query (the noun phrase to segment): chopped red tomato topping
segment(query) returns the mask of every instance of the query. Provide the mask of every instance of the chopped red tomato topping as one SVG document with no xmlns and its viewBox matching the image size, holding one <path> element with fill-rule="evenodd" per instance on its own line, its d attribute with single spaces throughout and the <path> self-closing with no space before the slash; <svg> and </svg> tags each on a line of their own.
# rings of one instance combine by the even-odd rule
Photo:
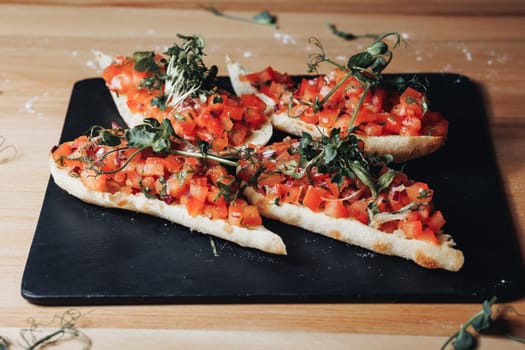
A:
<svg viewBox="0 0 525 350">
<path fill-rule="evenodd" d="M 347 73 L 337 68 L 326 75 L 304 78 L 298 83 L 294 83 L 286 74 L 280 73 L 269 67 L 262 71 L 249 74 L 240 78 L 251 82 L 261 92 L 274 99 L 277 113 L 287 113 L 291 116 L 299 118 L 304 122 L 318 125 L 327 129 L 338 128 L 343 132 L 350 127 L 359 127 L 358 134 L 369 136 L 400 135 L 405 136 L 446 136 L 448 132 L 448 123 L 440 113 L 428 110 L 426 94 L 411 87 L 406 88 L 401 94 L 394 89 L 388 90 L 384 88 L 372 88 L 367 93 L 352 125 L 350 115 L 352 115 L 362 96 L 364 89 L 361 82 L 354 77 L 350 77 L 337 89 L 331 92 Z M 324 99 L 330 92 L 331 94 L 321 110 L 314 113 L 311 108 L 305 107 L 315 101 Z M 296 101 L 303 101 L 305 104 L 295 102 L 290 105 L 291 97 Z"/>
<path fill-rule="evenodd" d="M 164 201 L 168 204 L 183 204 L 190 216 L 203 215 L 212 219 L 222 219 L 234 225 L 249 227 L 261 225 L 262 220 L 257 207 L 248 204 L 242 199 L 230 200 L 231 195 L 238 191 L 238 184 L 225 167 L 209 159 L 205 162 L 200 159 L 175 155 L 156 154 L 151 151 L 142 151 L 133 158 L 129 158 L 138 150 L 136 148 L 122 149 L 117 151 L 117 147 L 102 146 L 92 141 L 84 135 L 73 141 L 64 143 L 54 149 L 52 155 L 58 167 L 67 169 L 73 177 L 78 177 L 90 191 L 115 193 L 120 192 L 132 195 L 139 193 Z"/>
<path fill-rule="evenodd" d="M 197 98 L 188 98 L 180 105 L 175 108 L 158 103 L 163 99 L 162 86 L 150 88 L 143 87 L 144 79 L 153 77 L 164 73 L 139 72 L 135 70 L 133 58 L 116 57 L 113 63 L 104 70 L 103 77 L 109 89 L 127 98 L 127 105 L 132 113 L 140 114 L 147 118 L 154 118 L 161 122 L 165 118 L 169 119 L 176 134 L 191 142 L 202 140 L 211 143 L 211 149 L 218 152 L 223 151 L 229 147 L 234 147 L 245 143 L 252 131 L 260 128 L 267 120 L 265 103 L 253 94 L 237 97 L 224 91 L 208 96 L 204 102 Z M 269 71 L 265 76 L 273 78 L 277 77 Z M 159 62 L 163 58 L 158 55 L 154 58 Z"/>
</svg>

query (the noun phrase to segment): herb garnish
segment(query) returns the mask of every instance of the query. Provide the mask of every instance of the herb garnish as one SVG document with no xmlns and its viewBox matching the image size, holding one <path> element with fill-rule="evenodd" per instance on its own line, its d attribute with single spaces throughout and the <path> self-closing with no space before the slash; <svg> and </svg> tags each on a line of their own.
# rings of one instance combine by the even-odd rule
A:
<svg viewBox="0 0 525 350">
<path fill-rule="evenodd" d="M 39 348 L 43 348 L 47 345 L 54 344 L 58 341 L 65 341 L 74 339 L 82 342 L 86 350 L 91 349 L 91 339 L 82 332 L 75 326 L 79 318 L 83 316 L 78 310 L 67 310 L 61 315 L 55 315 L 51 323 L 59 322 L 59 328 L 55 331 L 43 337 L 39 338 L 37 334 L 40 332 L 38 324 L 32 319 L 29 320 L 30 324 L 29 328 L 20 330 L 20 335 L 25 344 L 23 344 L 25 350 L 33 350 Z M 8 345 L 5 346 L 6 350 Z"/>
<path fill-rule="evenodd" d="M 386 39 L 393 37 L 394 40 L 393 49 L 397 48 L 403 40 L 398 32 L 392 32 L 377 36 L 373 35 L 376 39 L 369 45 L 365 51 L 352 55 L 345 66 L 331 59 L 327 56 L 322 45 L 318 39 L 314 37 L 310 37 L 310 43 L 316 46 L 321 52 L 309 55 L 307 62 L 309 73 L 317 73 L 320 64 L 326 62 L 346 72 L 345 76 L 320 100 L 316 99 L 313 104 L 306 101 L 298 101 L 305 105 L 312 106 L 314 112 L 322 111 L 323 106 L 338 89 L 352 76 L 356 78 L 361 84 L 363 91 L 361 97 L 352 113 L 351 119 L 348 126 L 349 133 L 355 127 L 354 122 L 367 94 L 369 90 L 375 87 L 382 87 L 393 88 L 401 92 L 409 86 L 419 90 L 426 91 L 428 83 L 428 80 L 421 81 L 415 76 L 408 78 L 402 76 L 398 76 L 385 78 L 382 73 L 389 64 L 393 57 L 393 52 L 387 44 Z M 338 36 L 353 38 L 368 36 L 356 36 L 338 31 L 334 25 L 329 25 L 329 28 Z"/>
<path fill-rule="evenodd" d="M 215 88 L 218 69 L 215 65 L 208 69 L 203 61 L 204 40 L 200 35 L 186 36 L 178 34 L 177 36 L 183 40 L 182 46 L 174 45 L 168 49 L 166 53 L 169 57 L 168 64 L 166 68 L 166 75 L 164 91 L 166 98 L 166 104 L 173 107 L 184 101 L 187 96 L 195 97 L 202 95 L 206 96 L 211 94 Z"/>
<path fill-rule="evenodd" d="M 374 42 L 364 51 L 351 56 L 346 65 L 342 65 L 327 57 L 323 47 L 318 39 L 311 37 L 309 41 L 320 49 L 320 53 L 310 55 L 307 63 L 309 73 L 318 72 L 318 68 L 321 63 L 327 62 L 345 71 L 346 75 L 326 94 L 322 100 L 316 99 L 313 105 L 314 112 L 318 112 L 334 93 L 352 76 L 356 78 L 361 82 L 363 90 L 361 97 L 356 106 L 352 114 L 348 127 L 349 131 L 354 128 L 354 122 L 368 92 L 372 87 L 379 86 L 382 80 L 381 74 L 391 61 L 393 54 L 385 40 L 390 37 L 395 37 L 393 48 L 396 48 L 402 40 L 398 32 L 390 32 L 382 35 L 376 38 Z"/>
<path fill-rule="evenodd" d="M 273 15 L 267 11 L 263 11 L 257 14 L 251 18 L 247 18 L 236 16 L 226 14 L 214 7 L 211 7 L 207 9 L 216 16 L 238 21 L 255 24 L 273 26 L 277 29 L 277 16 Z"/>
<path fill-rule="evenodd" d="M 324 135 L 318 140 L 313 139 L 311 135 L 307 133 L 303 133 L 297 148 L 291 148 L 289 152 L 300 154 L 300 162 L 293 168 L 284 172 L 295 178 L 300 178 L 306 175 L 310 178 L 311 171 L 315 169 L 320 173 L 331 174 L 331 182 L 335 183 L 341 186 L 345 177 L 353 179 L 358 179 L 368 187 L 373 197 L 376 198 L 378 193 L 389 186 L 398 172 L 390 168 L 380 176 L 380 172 L 384 169 L 385 165 L 392 161 L 392 157 L 388 155 L 380 157 L 374 154 L 367 154 L 362 149 L 361 142 L 355 135 L 351 134 L 344 138 L 340 138 L 339 129 L 335 128 L 331 130 L 330 135 Z"/>
<path fill-rule="evenodd" d="M 349 41 L 358 39 L 363 38 L 376 38 L 380 35 L 372 34 L 358 34 L 358 35 L 338 30 L 335 24 L 331 23 L 327 25 L 329 30 L 336 36 L 345 40 Z"/>
<path fill-rule="evenodd" d="M 452 344 L 455 350 L 474 350 L 477 346 L 477 340 L 474 334 L 469 330 L 470 326 L 478 334 L 489 331 L 494 329 L 496 325 L 498 315 L 494 315 L 492 308 L 496 303 L 498 297 L 493 297 L 489 300 L 485 300 L 482 305 L 482 309 L 468 320 L 466 323 L 462 325 L 458 331 L 448 338 L 441 348 L 441 350 L 445 350 L 449 344 Z M 525 317 L 525 315 L 519 313 L 511 306 L 505 306 L 507 307 L 495 309 L 498 312 L 513 312 L 520 317 Z M 519 337 L 503 332 L 503 336 L 507 338 L 521 343 L 525 343 L 525 338 Z"/>
<path fill-rule="evenodd" d="M 192 97 L 207 96 L 214 92 L 216 85 L 216 81 L 218 70 L 217 66 L 206 67 L 203 60 L 205 43 L 203 38 L 199 35 L 185 36 L 177 33 L 177 37 L 183 41 L 180 45 L 176 43 L 164 52 L 165 57 L 161 58 L 157 61 L 155 57 L 155 53 L 151 51 L 141 51 L 133 53 L 134 69 L 140 72 L 151 73 L 141 81 L 140 87 L 152 90 L 161 90 L 161 95 L 156 96 L 152 99 L 151 104 L 164 111 L 167 106 L 174 108 L 188 97 Z"/>
</svg>

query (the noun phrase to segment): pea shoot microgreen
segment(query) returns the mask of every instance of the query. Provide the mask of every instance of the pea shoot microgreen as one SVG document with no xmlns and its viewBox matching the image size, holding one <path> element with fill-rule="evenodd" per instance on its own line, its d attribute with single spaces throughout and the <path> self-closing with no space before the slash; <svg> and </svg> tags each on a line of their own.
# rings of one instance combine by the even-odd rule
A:
<svg viewBox="0 0 525 350">
<path fill-rule="evenodd" d="M 166 104 L 172 107 L 176 106 L 183 101 L 189 96 L 196 97 L 202 95 L 206 96 L 212 93 L 216 86 L 216 81 L 218 70 L 217 66 L 213 66 L 208 69 L 203 61 L 204 52 L 203 51 L 205 45 L 204 40 L 201 36 L 196 35 L 190 36 L 179 35 L 177 36 L 183 40 L 182 46 L 174 45 L 168 49 L 166 53 L 169 57 L 168 64 L 166 68 L 166 75 L 164 91 L 166 98 Z"/>
<path fill-rule="evenodd" d="M 141 81 L 140 87 L 150 89 L 161 90 L 161 95 L 154 97 L 151 102 L 153 106 L 157 106 L 160 110 L 165 110 L 167 106 L 175 107 L 189 97 L 207 96 L 213 92 L 216 86 L 216 81 L 218 69 L 215 65 L 208 68 L 203 61 L 205 41 L 201 36 L 197 35 L 188 36 L 177 34 L 177 37 L 182 41 L 180 45 L 175 43 L 164 52 L 165 57 L 158 60 L 155 57 L 155 53 L 151 51 L 141 51 L 133 53 L 133 59 L 135 63 L 134 69 L 140 72 L 151 73 Z"/>
<path fill-rule="evenodd" d="M 379 156 L 365 153 L 362 149 L 360 141 L 355 135 L 351 134 L 343 138 L 340 137 L 339 129 L 332 129 L 329 135 L 323 135 L 319 140 L 313 139 L 311 135 L 307 133 L 303 133 L 297 148 L 292 148 L 289 152 L 300 154 L 300 161 L 296 166 L 286 171 L 287 174 L 295 178 L 300 178 L 306 175 L 310 177 L 311 170 L 315 168 L 319 173 L 331 174 L 331 182 L 341 185 L 345 178 L 358 179 L 368 187 L 373 197 L 377 197 L 378 192 L 388 187 L 397 173 L 394 169 L 390 169 L 381 175 L 378 173 L 383 170 L 385 165 L 392 161 L 391 156 Z"/>
<path fill-rule="evenodd" d="M 352 55 L 344 66 L 334 61 L 327 56 L 323 47 L 319 40 L 315 38 L 310 38 L 310 43 L 316 46 L 321 52 L 309 55 L 307 64 L 309 73 L 318 72 L 319 64 L 326 62 L 331 64 L 345 71 L 345 76 L 320 100 L 316 100 L 313 106 L 314 112 L 320 111 L 323 106 L 338 89 L 345 84 L 348 79 L 353 76 L 361 82 L 363 90 L 361 97 L 352 113 L 348 128 L 350 131 L 354 126 L 354 122 L 367 94 L 372 87 L 379 86 L 382 81 L 382 72 L 388 65 L 393 57 L 393 53 L 385 40 L 393 36 L 394 40 L 393 50 L 401 43 L 401 36 L 396 32 L 391 32 L 379 36 L 369 45 L 365 51 Z"/>
<path fill-rule="evenodd" d="M 380 35 L 374 34 L 355 34 L 338 30 L 335 24 L 329 23 L 327 26 L 331 33 L 340 38 L 349 41 L 364 38 L 376 38 Z"/>
<path fill-rule="evenodd" d="M 61 315 L 55 315 L 50 324 L 59 323 L 59 328 L 51 333 L 41 337 L 38 335 L 42 332 L 39 325 L 32 319 L 29 320 L 30 324 L 29 328 L 23 329 L 19 332 L 23 342 L 20 345 L 26 350 L 32 350 L 46 347 L 46 345 L 57 344 L 58 341 L 66 341 L 75 339 L 76 341 L 80 341 L 84 345 L 83 349 L 87 350 L 91 349 L 91 339 L 78 329 L 76 323 L 84 315 L 76 310 L 67 310 Z M 0 339 L 0 348 L 9 349 L 9 344 L 6 340 L 3 344 Z"/>
<path fill-rule="evenodd" d="M 484 301 L 482 305 L 482 309 L 465 322 L 459 329 L 447 339 L 441 348 L 441 350 L 445 350 L 452 343 L 454 350 L 474 350 L 477 346 L 477 339 L 476 334 L 481 334 L 495 328 L 498 315 L 497 315 L 492 311 L 497 301 L 497 297 L 492 297 L 492 298 Z M 525 338 L 515 336 L 504 332 L 502 335 L 507 338 L 521 343 L 525 343 Z M 525 315 L 520 314 L 512 307 L 507 307 L 503 309 L 496 309 L 496 311 L 510 311 L 514 312 L 521 317 L 525 317 Z M 474 332 L 469 329 L 472 328 Z"/>
<path fill-rule="evenodd" d="M 230 15 L 223 12 L 213 7 L 207 9 L 213 14 L 220 17 L 237 21 L 255 24 L 271 26 L 277 28 L 277 16 L 274 15 L 267 11 L 263 11 L 258 13 L 251 18 L 248 18 Z"/>
</svg>

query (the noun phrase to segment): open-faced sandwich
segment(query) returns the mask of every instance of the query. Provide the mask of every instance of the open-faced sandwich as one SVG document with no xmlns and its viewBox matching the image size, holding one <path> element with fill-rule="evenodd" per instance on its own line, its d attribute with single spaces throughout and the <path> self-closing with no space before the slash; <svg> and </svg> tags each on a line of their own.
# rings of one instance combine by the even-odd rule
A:
<svg viewBox="0 0 525 350">
<path fill-rule="evenodd" d="M 304 131 L 316 138 L 330 134 L 332 129 L 339 129 L 343 136 L 352 132 L 365 142 L 365 151 L 370 153 L 391 154 L 396 162 L 401 162 L 432 153 L 444 145 L 448 131 L 448 122 L 440 113 L 431 111 L 423 83 L 401 77 L 388 79 L 380 74 L 390 61 L 392 54 L 384 40 L 392 33 L 378 38 L 363 52 L 352 56 L 346 65 L 339 64 L 328 58 L 319 42 L 313 41 L 321 49 L 321 53 L 311 55 L 308 63 L 311 72 L 317 72 L 318 65 L 323 62 L 328 62 L 335 67 L 329 72 L 322 75 L 309 76 L 296 80 L 269 67 L 259 72 L 247 73 L 240 64 L 227 57 L 227 66 L 234 89 L 238 95 L 257 93 L 273 110 L 271 118 L 275 128 L 296 136 L 301 136 Z"/>
<path fill-rule="evenodd" d="M 207 68 L 203 61 L 204 42 L 200 36 L 178 36 L 182 41 L 181 45 L 175 44 L 162 54 L 150 51 L 134 53 L 132 57 L 121 56 L 111 57 L 97 51 L 95 55 L 99 66 L 103 71 L 103 77 L 110 92 L 121 117 L 129 127 L 141 124 L 145 118 L 154 118 L 161 122 L 165 119 L 169 120 L 178 135 L 195 144 L 203 140 L 211 145 L 211 151 L 218 154 L 226 154 L 240 145 L 249 143 L 259 145 L 267 144 L 272 135 L 272 125 L 265 112 L 266 104 L 254 94 L 244 94 L 240 98 L 217 86 L 217 66 Z"/>
<path fill-rule="evenodd" d="M 440 268 L 452 271 L 458 271 L 464 263 L 463 253 L 455 248 L 451 236 L 442 232 L 445 221 L 443 214 L 433 206 L 433 190 L 425 183 L 411 180 L 402 172 L 388 167 L 382 157 L 367 154 L 362 151 L 363 142 L 353 135 L 341 138 L 335 128 L 330 135 L 317 140 L 305 133 L 301 139 L 286 138 L 282 141 L 250 150 L 251 155 L 241 158 L 237 176 L 247 184 L 244 193 L 250 203 L 256 205 L 263 216 L 297 226 L 309 231 L 371 250 L 378 253 L 397 256 L 409 259 L 426 268 Z"/>
<path fill-rule="evenodd" d="M 187 227 L 192 230 L 211 235 L 248 247 L 275 254 L 286 254 L 286 248 L 280 237 L 264 227 L 257 207 L 249 204 L 238 195 L 239 187 L 235 177 L 229 174 L 227 169 L 212 159 L 185 147 L 178 147 L 173 140 L 173 131 L 167 119 L 161 125 L 154 118 L 132 129 L 95 129 L 91 136 L 81 136 L 71 141 L 63 143 L 52 150 L 49 158 L 52 177 L 57 185 L 74 196 L 86 202 L 104 207 L 125 209 L 160 217 Z"/>
</svg>

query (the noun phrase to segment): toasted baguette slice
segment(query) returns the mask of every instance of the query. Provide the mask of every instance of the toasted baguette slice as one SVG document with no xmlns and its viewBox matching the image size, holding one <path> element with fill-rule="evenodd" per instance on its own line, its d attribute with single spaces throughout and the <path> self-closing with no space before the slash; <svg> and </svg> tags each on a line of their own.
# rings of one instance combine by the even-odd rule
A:
<svg viewBox="0 0 525 350">
<path fill-rule="evenodd" d="M 345 218 L 333 218 L 322 213 L 314 212 L 305 207 L 296 204 L 284 203 L 277 205 L 273 202 L 269 202 L 263 195 L 248 186 L 244 192 L 250 203 L 256 205 L 263 216 L 305 229 L 328 237 L 354 245 L 382 254 L 396 256 L 411 260 L 421 266 L 431 269 L 439 268 L 451 271 L 458 271 L 464 263 L 464 257 L 461 251 L 453 248 L 454 244 L 449 235 L 443 234 L 438 234 L 439 245 L 421 240 L 407 239 L 400 229 L 390 234 L 382 232 L 353 219 Z"/>
<path fill-rule="evenodd" d="M 370 153 L 389 154 L 393 156 L 395 162 L 401 163 L 406 161 L 433 153 L 445 144 L 446 137 L 440 136 L 401 136 L 397 135 L 377 136 L 371 136 L 357 135 L 365 144 L 365 151 Z M 240 63 L 232 60 L 229 56 L 226 56 L 226 63 L 231 82 L 234 90 L 237 95 L 254 93 L 267 104 L 267 109 L 271 115 L 272 124 L 274 128 L 292 135 L 300 136 L 305 132 L 310 134 L 315 138 L 319 138 L 323 135 L 328 135 L 330 131 L 325 128 L 309 123 L 305 122 L 298 118 L 290 118 L 287 113 L 272 113 L 276 104 L 274 100 L 265 94 L 258 92 L 256 88 L 246 81 L 242 81 L 240 77 L 247 73 Z"/>
<path fill-rule="evenodd" d="M 116 92 L 111 89 L 108 89 L 111 95 L 119 114 L 129 128 L 130 128 L 143 123 L 144 116 L 139 113 L 132 113 L 129 108 L 127 102 L 127 96 L 125 95 L 119 96 Z M 269 117 L 266 122 L 258 129 L 250 130 L 250 135 L 245 139 L 245 144 L 264 145 L 271 139 L 273 132 L 272 124 Z M 102 71 L 112 63 L 112 58 L 104 53 L 95 50 L 93 53 L 98 66 Z M 227 154 L 231 153 L 231 149 L 228 149 L 223 152 L 219 152 L 222 154 Z M 268 98 L 262 100 L 268 105 Z M 262 94 L 257 94 L 260 99 Z"/>
<path fill-rule="evenodd" d="M 392 155 L 395 162 L 400 163 L 433 153 L 445 144 L 446 138 L 439 136 L 403 136 L 397 135 L 373 136 L 355 135 L 364 141 L 365 151 L 369 153 L 388 154 Z M 328 136 L 329 132 L 326 128 L 316 126 L 313 124 L 307 123 L 297 118 L 291 118 L 286 113 L 272 114 L 272 124 L 277 129 L 296 136 L 301 136 L 303 132 L 307 132 L 315 138 L 320 138 L 323 134 Z"/>
<path fill-rule="evenodd" d="M 203 215 L 190 216 L 183 205 L 175 204 L 168 204 L 163 201 L 153 198 L 148 198 L 141 193 L 131 195 L 121 192 L 111 193 L 92 191 L 85 187 L 79 178 L 70 175 L 67 168 L 59 168 L 51 155 L 49 159 L 51 174 L 56 184 L 73 196 L 85 202 L 103 207 L 123 209 L 159 217 L 187 227 L 192 230 L 218 237 L 245 247 L 257 249 L 268 253 L 286 255 L 286 248 L 281 238 L 276 234 L 261 226 L 250 228 L 232 225 L 224 220 L 213 220 Z"/>
</svg>

